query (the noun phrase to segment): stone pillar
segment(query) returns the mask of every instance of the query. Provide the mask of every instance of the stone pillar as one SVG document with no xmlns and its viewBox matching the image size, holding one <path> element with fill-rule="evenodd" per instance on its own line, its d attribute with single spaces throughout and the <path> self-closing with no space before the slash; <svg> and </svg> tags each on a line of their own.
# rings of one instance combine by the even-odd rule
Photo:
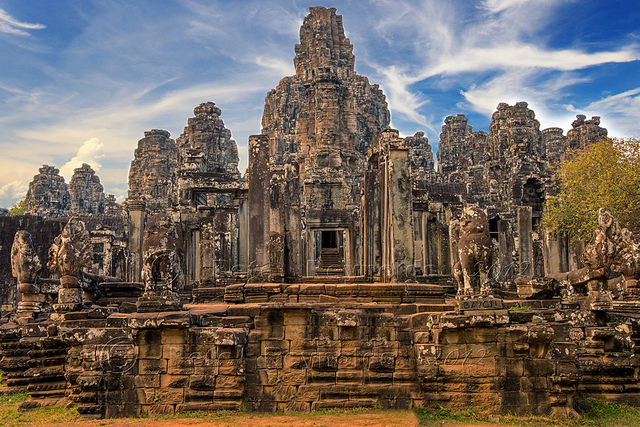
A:
<svg viewBox="0 0 640 427">
<path fill-rule="evenodd" d="M 269 187 L 269 230 L 269 280 L 272 282 L 280 282 L 284 279 L 285 261 L 285 218 L 286 184 L 284 167 L 279 165 L 273 165 L 270 172 L 271 175 Z"/>
<path fill-rule="evenodd" d="M 133 255 L 132 264 L 132 277 L 129 279 L 135 282 L 140 282 L 143 259 L 142 258 L 142 244 L 145 221 L 145 202 L 140 200 L 127 200 L 127 206 L 129 213 L 129 253 Z"/>
<path fill-rule="evenodd" d="M 517 215 L 518 229 L 520 262 L 520 269 L 519 276 L 528 276 L 533 274 L 533 255 L 531 238 L 530 234 L 532 230 L 532 208 L 528 206 L 520 206 L 518 208 Z"/>
<path fill-rule="evenodd" d="M 424 254 L 423 229 L 423 225 L 422 218 L 425 212 L 419 211 L 414 211 L 413 214 L 414 236 L 414 243 L 415 265 L 417 274 L 424 274 Z"/>
<path fill-rule="evenodd" d="M 363 273 L 370 279 L 381 270 L 381 205 L 380 182 L 381 172 L 377 169 L 365 171 L 365 182 L 363 226 L 364 226 L 363 235 Z"/>
<path fill-rule="evenodd" d="M 297 278 L 302 275 L 303 249 L 300 241 L 301 235 L 300 198 L 300 188 L 299 165 L 295 163 L 285 165 L 285 174 L 286 184 L 285 194 L 287 203 L 284 217 L 285 225 L 285 276 L 292 278 Z"/>
<path fill-rule="evenodd" d="M 247 199 L 238 199 L 235 203 L 239 205 L 238 218 L 238 263 L 237 268 L 234 269 L 234 272 L 247 272 L 248 262 L 248 246 L 249 242 L 248 221 L 248 203 Z"/>
<path fill-rule="evenodd" d="M 498 244 L 499 248 L 498 259 L 500 266 L 500 271 L 497 279 L 502 282 L 515 278 L 517 274 L 516 267 L 514 264 L 513 259 L 514 241 L 512 232 L 509 221 L 500 219 L 498 222 Z"/>
<path fill-rule="evenodd" d="M 449 237 L 449 232 L 446 220 L 442 221 L 438 221 L 438 234 L 439 238 L 438 253 L 438 274 L 451 274 L 451 265 Z M 440 217 L 444 217 L 443 213 L 437 215 Z"/>
<path fill-rule="evenodd" d="M 412 215 L 412 189 L 410 173 L 410 159 L 408 147 L 395 147 L 389 150 L 387 166 L 388 170 L 388 194 L 390 217 L 390 229 L 391 233 L 390 240 L 390 257 L 392 269 L 391 282 L 403 282 L 408 279 L 415 277 L 414 265 L 414 252 Z"/>
<path fill-rule="evenodd" d="M 249 140 L 249 162 L 248 169 L 249 193 L 248 197 L 249 245 L 249 276 L 262 273 L 265 266 L 269 264 L 268 246 L 269 242 L 269 183 L 270 179 L 269 142 L 266 135 L 250 135 Z"/>
</svg>

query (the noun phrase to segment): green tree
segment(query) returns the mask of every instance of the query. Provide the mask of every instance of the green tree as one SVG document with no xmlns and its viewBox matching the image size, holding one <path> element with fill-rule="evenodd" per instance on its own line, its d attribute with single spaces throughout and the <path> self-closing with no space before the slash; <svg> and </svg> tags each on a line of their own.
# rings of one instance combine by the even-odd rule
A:
<svg viewBox="0 0 640 427">
<path fill-rule="evenodd" d="M 569 159 L 560 164 L 556 172 L 559 188 L 558 194 L 547 199 L 543 217 L 543 224 L 552 234 L 563 233 L 575 238 L 589 239 L 597 225 L 598 209 L 602 207 L 610 210 L 622 226 L 640 234 L 640 140 L 636 138 L 604 139 L 595 143 L 582 150 L 569 153 Z"/>
<path fill-rule="evenodd" d="M 23 198 L 21 201 L 15 204 L 9 209 L 9 213 L 12 215 L 23 215 L 25 211 L 25 201 Z"/>
</svg>

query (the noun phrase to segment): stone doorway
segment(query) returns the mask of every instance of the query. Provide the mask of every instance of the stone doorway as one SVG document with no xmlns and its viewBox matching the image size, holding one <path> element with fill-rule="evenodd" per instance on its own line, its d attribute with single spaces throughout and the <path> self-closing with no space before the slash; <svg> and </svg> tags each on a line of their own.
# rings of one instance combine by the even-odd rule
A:
<svg viewBox="0 0 640 427">
<path fill-rule="evenodd" d="M 333 276 L 345 274 L 344 243 L 344 230 L 315 230 L 316 266 L 316 270 L 318 274 Z"/>
</svg>

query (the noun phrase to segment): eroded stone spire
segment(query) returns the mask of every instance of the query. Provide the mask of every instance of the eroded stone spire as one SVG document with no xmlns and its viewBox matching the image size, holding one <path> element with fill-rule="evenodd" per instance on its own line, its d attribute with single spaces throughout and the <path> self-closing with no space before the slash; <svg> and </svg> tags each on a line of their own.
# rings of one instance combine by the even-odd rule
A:
<svg viewBox="0 0 640 427">
<path fill-rule="evenodd" d="M 304 80 L 345 79 L 354 73 L 355 57 L 353 53 L 353 46 L 345 35 L 341 15 L 336 15 L 336 8 L 311 7 L 309 15 L 305 18 L 300 31 L 300 43 L 295 46 L 296 56 L 294 60 L 296 71 L 296 76 Z"/>
</svg>

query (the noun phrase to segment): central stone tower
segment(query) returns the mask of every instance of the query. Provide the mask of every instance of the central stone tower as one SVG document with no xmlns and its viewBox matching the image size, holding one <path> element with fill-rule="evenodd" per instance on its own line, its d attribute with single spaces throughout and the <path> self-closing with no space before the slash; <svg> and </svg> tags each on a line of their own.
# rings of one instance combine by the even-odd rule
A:
<svg viewBox="0 0 640 427">
<path fill-rule="evenodd" d="M 385 97 L 377 85 L 371 85 L 366 77 L 355 74 L 353 47 L 345 36 L 341 17 L 334 8 L 312 7 L 300 30 L 300 44 L 296 45 L 294 62 L 297 74 L 282 79 L 277 88 L 267 94 L 262 122 L 262 133 L 250 139 L 249 188 L 254 188 L 251 180 L 262 189 L 253 191 L 255 196 L 274 202 L 274 197 L 280 201 L 268 210 L 261 210 L 250 202 L 254 226 L 250 233 L 255 241 L 250 244 L 250 256 L 258 265 L 272 264 L 280 259 L 272 245 L 281 246 L 287 253 L 284 263 L 291 261 L 288 240 L 295 246 L 293 234 L 297 235 L 302 247 L 298 248 L 303 258 L 291 262 L 301 264 L 290 271 L 283 265 L 285 275 L 313 275 L 319 267 L 331 274 L 353 274 L 349 270 L 355 263 L 360 223 L 359 210 L 368 150 L 375 136 L 389 124 L 390 116 Z M 257 221 L 268 214 L 271 219 L 262 229 Z M 283 185 L 283 200 L 276 197 L 279 182 Z M 282 245 L 275 242 L 277 235 L 282 235 Z"/>
</svg>

